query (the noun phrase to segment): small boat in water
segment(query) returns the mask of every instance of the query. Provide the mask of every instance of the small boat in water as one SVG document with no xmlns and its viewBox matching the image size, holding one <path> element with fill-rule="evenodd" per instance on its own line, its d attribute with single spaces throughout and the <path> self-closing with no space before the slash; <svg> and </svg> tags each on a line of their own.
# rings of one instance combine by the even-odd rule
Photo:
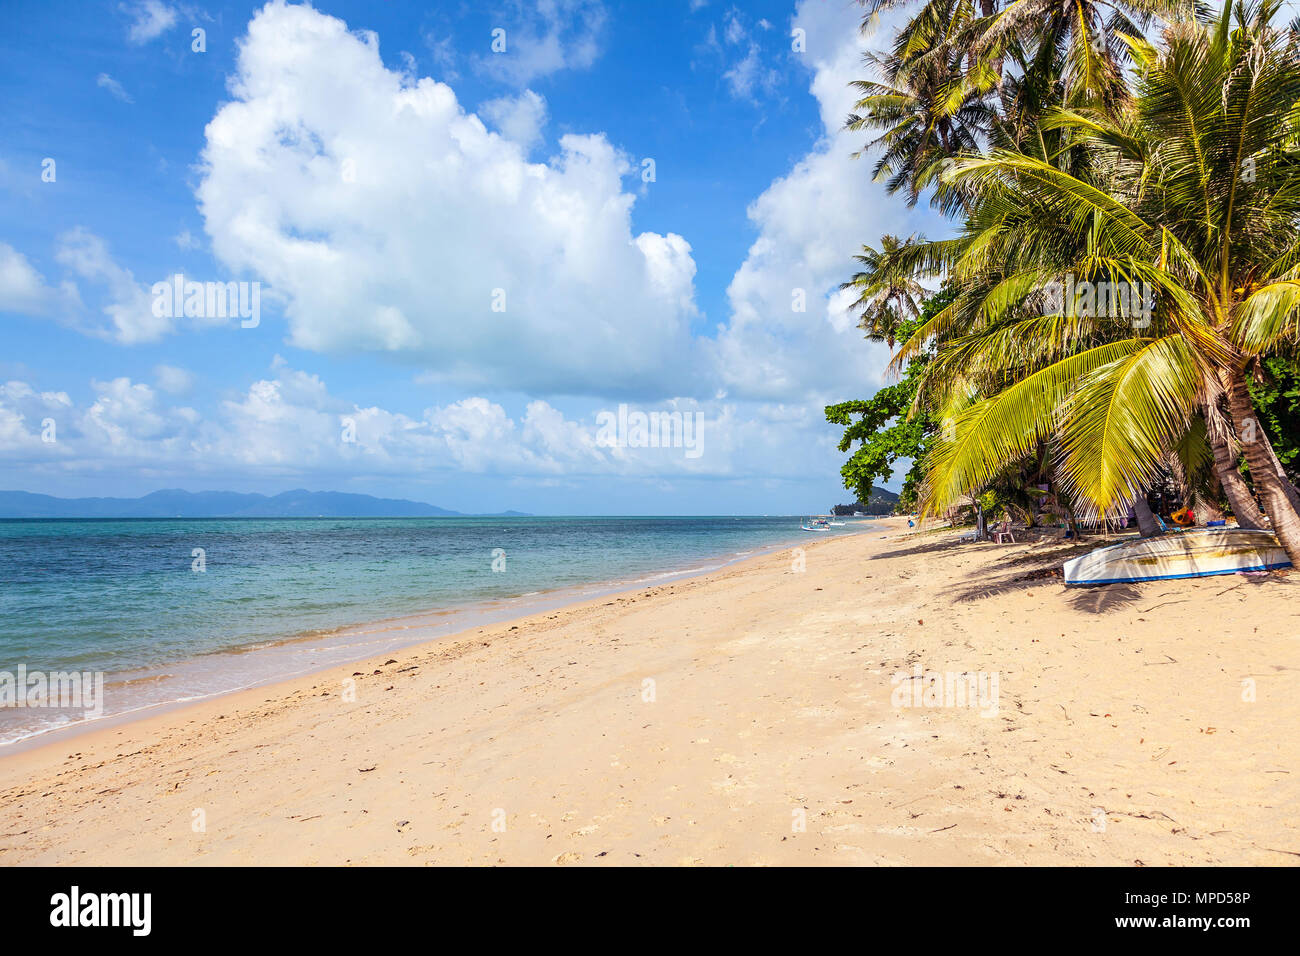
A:
<svg viewBox="0 0 1300 956">
<path fill-rule="evenodd" d="M 828 517 L 818 516 L 809 516 L 801 525 L 801 530 L 811 532 L 830 532 L 831 528 Z"/>
<path fill-rule="evenodd" d="M 1291 566 L 1291 562 L 1273 535 L 1269 531 L 1232 528 L 1208 528 L 1129 541 L 1100 549 L 1066 562 L 1064 568 L 1065 585 L 1094 585 L 1222 575 L 1242 571 L 1261 571 Z"/>
</svg>

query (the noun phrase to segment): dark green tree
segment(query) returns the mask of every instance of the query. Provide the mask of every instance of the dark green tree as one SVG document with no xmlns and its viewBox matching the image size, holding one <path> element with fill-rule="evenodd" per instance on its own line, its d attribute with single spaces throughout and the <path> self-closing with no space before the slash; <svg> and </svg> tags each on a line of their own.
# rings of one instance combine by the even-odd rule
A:
<svg viewBox="0 0 1300 956">
<path fill-rule="evenodd" d="M 1260 378 L 1251 385 L 1251 394 L 1262 423 L 1267 430 L 1275 452 L 1287 476 L 1293 484 L 1300 484 L 1300 363 L 1282 356 L 1274 356 L 1263 359 Z"/>
<path fill-rule="evenodd" d="M 890 478 L 899 459 L 911 459 L 912 465 L 904 479 L 900 497 L 900 508 L 911 509 L 916 503 L 918 487 L 924 473 L 924 462 L 930 438 L 938 426 L 923 410 L 913 413 L 917 389 L 930 356 L 926 354 L 911 359 L 898 383 L 882 387 L 871 399 L 847 401 L 825 407 L 826 421 L 846 428 L 837 448 L 847 453 L 856 443 L 860 443 L 841 469 L 845 487 L 856 495 L 858 501 L 868 501 L 875 483 Z M 955 296 L 945 288 L 925 300 L 918 318 L 903 322 L 896 332 L 904 340 L 950 304 Z"/>
</svg>

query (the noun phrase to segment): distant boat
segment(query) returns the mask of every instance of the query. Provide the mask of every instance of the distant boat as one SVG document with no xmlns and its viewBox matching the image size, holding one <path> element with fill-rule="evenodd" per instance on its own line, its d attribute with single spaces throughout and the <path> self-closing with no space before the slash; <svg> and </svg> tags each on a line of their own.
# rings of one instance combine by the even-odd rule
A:
<svg viewBox="0 0 1300 956">
<path fill-rule="evenodd" d="M 1291 562 L 1272 534 L 1268 531 L 1221 528 L 1212 528 L 1134 540 L 1099 549 L 1064 563 L 1065 585 L 1091 585 L 1211 576 L 1246 571 L 1260 571 L 1291 566 Z"/>
<path fill-rule="evenodd" d="M 809 516 L 801 525 L 801 530 L 811 532 L 829 532 L 831 528 L 828 518 L 823 516 Z"/>
</svg>

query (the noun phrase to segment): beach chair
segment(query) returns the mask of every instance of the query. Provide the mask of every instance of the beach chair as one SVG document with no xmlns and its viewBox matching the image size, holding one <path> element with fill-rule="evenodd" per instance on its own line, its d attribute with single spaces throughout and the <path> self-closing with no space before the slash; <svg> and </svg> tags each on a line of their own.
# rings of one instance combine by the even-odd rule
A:
<svg viewBox="0 0 1300 956">
<path fill-rule="evenodd" d="M 1004 543 L 1008 541 L 1015 544 L 1015 539 L 1010 527 L 1010 521 L 1008 520 L 994 526 L 993 533 L 994 543 Z"/>
</svg>

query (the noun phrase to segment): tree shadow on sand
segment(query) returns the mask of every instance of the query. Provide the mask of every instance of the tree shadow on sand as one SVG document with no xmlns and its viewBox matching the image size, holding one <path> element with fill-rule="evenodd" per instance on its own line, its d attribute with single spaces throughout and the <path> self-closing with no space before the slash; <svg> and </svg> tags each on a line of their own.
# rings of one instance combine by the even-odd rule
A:
<svg viewBox="0 0 1300 956">
<path fill-rule="evenodd" d="M 1150 604 L 1138 609 L 1144 613 L 1152 612 L 1162 607 L 1178 604 L 1190 599 L 1203 589 L 1214 588 L 1214 598 L 1228 593 L 1275 585 L 1292 588 L 1298 583 L 1291 571 L 1271 571 L 1215 575 L 1189 579 L 1168 579 L 1134 583 L 1111 584 L 1071 588 L 1067 599 L 1073 608 L 1086 613 L 1103 614 L 1112 610 L 1137 604 Z"/>
<path fill-rule="evenodd" d="M 960 602 L 975 602 L 1004 596 L 1016 592 L 1049 589 L 1056 593 L 1064 589 L 1063 564 L 1072 559 L 1115 541 L 1098 536 L 1081 542 L 1043 542 L 1028 550 L 1006 555 L 996 566 L 980 568 L 978 582 L 954 593 L 954 599 Z M 1071 590 L 1069 600 L 1077 609 L 1092 613 L 1103 613 L 1141 598 L 1140 591 L 1123 585 L 1105 587 L 1108 594 L 1081 599 Z M 978 545 L 968 544 L 963 547 L 1001 547 L 997 545 Z"/>
<path fill-rule="evenodd" d="M 1071 608 L 1082 613 L 1100 615 L 1154 601 L 1160 597 L 1158 586 L 1183 585 L 1183 594 L 1192 595 L 1196 586 L 1192 581 L 1161 581 L 1113 584 L 1064 588 L 1063 563 L 1094 550 L 1127 540 L 1131 536 L 1098 535 L 1078 541 L 1039 541 L 1026 548 L 1027 541 L 1007 546 L 984 542 L 963 542 L 954 536 L 946 536 L 882 554 L 879 558 L 914 557 L 945 554 L 958 555 L 962 552 L 1006 548 L 1008 552 L 993 566 L 982 566 L 967 574 L 978 579 L 966 587 L 957 586 L 951 593 L 955 601 L 965 603 L 978 602 L 1026 591 L 1049 591 L 1062 595 Z M 1216 576 L 1193 580 L 1207 583 L 1220 582 L 1220 593 L 1272 584 L 1297 585 L 1300 579 L 1294 572 L 1282 571 L 1262 574 Z M 1176 597 L 1170 604 L 1186 598 Z"/>
<path fill-rule="evenodd" d="M 1103 614 L 1139 603 L 1150 594 L 1144 594 L 1141 584 L 1125 583 L 1070 588 L 1066 596 L 1067 602 L 1074 610 L 1092 614 Z"/>
<path fill-rule="evenodd" d="M 912 557 L 937 554 L 947 551 L 956 551 L 961 548 L 970 546 L 962 544 L 953 537 L 948 536 L 935 538 L 924 542 L 919 542 L 906 548 L 892 549 L 879 554 L 872 554 L 867 560 L 887 560 L 902 557 Z"/>
</svg>

